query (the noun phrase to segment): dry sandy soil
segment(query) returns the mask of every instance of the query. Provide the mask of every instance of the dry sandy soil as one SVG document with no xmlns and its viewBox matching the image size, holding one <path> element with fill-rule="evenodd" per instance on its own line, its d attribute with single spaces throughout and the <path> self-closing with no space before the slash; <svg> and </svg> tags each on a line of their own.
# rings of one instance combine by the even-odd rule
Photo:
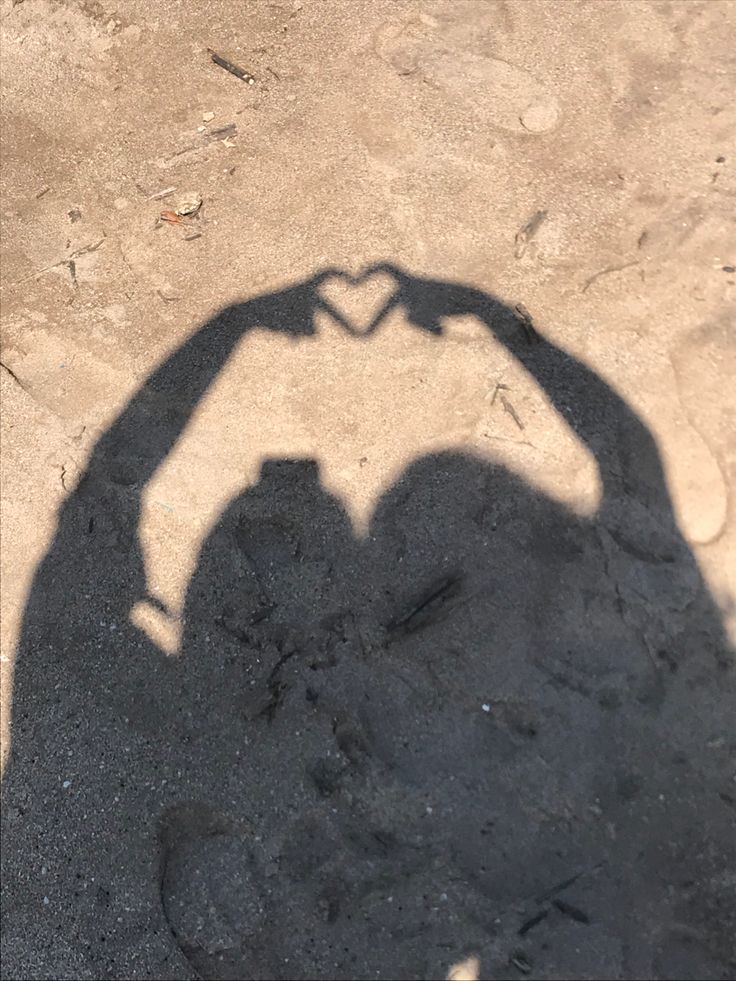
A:
<svg viewBox="0 0 736 981">
<path fill-rule="evenodd" d="M 2 0 L 2 518 L 3 978 L 444 978 L 452 964 L 474 955 L 485 978 L 730 978 L 736 971 L 736 697 L 735 375 L 736 3 L 431 0 Z M 212 62 L 207 47 L 249 70 L 252 85 Z M 203 206 L 177 223 L 160 219 L 195 195 Z"/>
</svg>

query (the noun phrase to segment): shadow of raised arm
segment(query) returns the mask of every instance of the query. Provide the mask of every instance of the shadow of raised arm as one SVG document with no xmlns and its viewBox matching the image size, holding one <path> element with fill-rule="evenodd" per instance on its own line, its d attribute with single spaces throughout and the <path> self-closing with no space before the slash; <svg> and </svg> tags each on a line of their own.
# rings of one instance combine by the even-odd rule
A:
<svg viewBox="0 0 736 981">
<path fill-rule="evenodd" d="M 386 272 L 397 281 L 397 289 L 374 319 L 369 330 L 375 330 L 393 307 L 402 306 L 408 320 L 421 329 L 437 335 L 442 334 L 444 318 L 469 314 L 481 321 L 510 352 L 540 386 L 556 410 L 593 455 L 599 470 L 603 491 L 599 510 L 602 515 L 609 514 L 616 501 L 634 498 L 655 514 L 660 526 L 675 528 L 675 521 L 660 454 L 652 433 L 635 411 L 595 371 L 542 335 L 538 335 L 540 343 L 529 344 L 509 307 L 488 293 L 467 285 L 412 276 L 393 264 L 384 263 L 372 267 L 364 276 Z"/>
<path fill-rule="evenodd" d="M 117 419 L 101 438 L 94 450 L 91 467 L 102 461 L 108 466 L 124 459 L 137 487 L 142 487 L 173 448 L 203 396 L 224 367 L 236 346 L 250 330 L 258 328 L 292 335 L 296 338 L 315 334 L 314 314 L 323 304 L 318 288 L 327 277 L 342 275 L 338 270 L 326 270 L 314 277 L 294 286 L 225 308 L 173 352 L 146 380 L 130 399 Z"/>
<path fill-rule="evenodd" d="M 170 354 L 137 389 L 93 448 L 80 483 L 60 507 L 55 540 L 37 570 L 24 628 L 45 621 L 45 595 L 70 566 L 77 570 L 74 582 L 70 584 L 70 610 L 78 608 L 77 618 L 83 619 L 92 591 L 105 590 L 106 602 L 124 619 L 139 600 L 156 600 L 148 594 L 139 531 L 143 489 L 175 447 L 200 402 L 248 331 L 256 329 L 285 333 L 297 338 L 315 335 L 315 311 L 326 307 L 318 289 L 325 278 L 345 275 L 339 270 L 326 269 L 310 279 L 223 309 Z M 99 550 L 104 540 L 115 542 L 116 558 L 101 577 Z"/>
</svg>

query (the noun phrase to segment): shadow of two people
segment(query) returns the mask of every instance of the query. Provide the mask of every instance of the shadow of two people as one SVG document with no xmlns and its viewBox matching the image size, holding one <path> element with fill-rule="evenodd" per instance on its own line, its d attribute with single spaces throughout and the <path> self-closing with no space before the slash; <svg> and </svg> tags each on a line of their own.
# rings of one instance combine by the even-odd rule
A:
<svg viewBox="0 0 736 981">
<path fill-rule="evenodd" d="M 82 480 L 60 509 L 56 535 L 33 580 L 15 666 L 11 757 L 3 788 L 4 957 L 12 975 L 96 977 L 428 977 L 475 950 L 493 976 L 504 975 L 511 956 L 522 970 L 553 976 L 724 976 L 734 956 L 728 875 L 734 856 L 732 799 L 707 740 L 732 726 L 733 678 L 720 619 L 676 522 L 655 440 L 634 410 L 594 371 L 544 337 L 521 329 L 518 316 L 490 293 L 460 284 L 419 278 L 383 263 L 354 278 L 339 269 L 230 307 L 206 324 L 154 371 L 95 445 Z M 204 543 L 188 589 L 179 657 L 166 657 L 130 619 L 140 601 L 150 603 L 139 532 L 143 490 L 179 440 L 200 401 L 238 344 L 255 329 L 312 337 L 317 313 L 327 313 L 349 333 L 367 339 L 397 310 L 415 327 L 440 339 L 448 317 L 472 315 L 511 351 L 597 461 L 603 495 L 596 515 L 581 518 L 502 466 L 462 451 L 427 455 L 412 463 L 378 503 L 365 536 L 357 538 L 342 503 L 323 488 L 314 461 L 270 460 L 258 481 L 229 504 Z M 390 297 L 366 328 L 359 329 L 327 299 L 322 287 L 333 279 L 358 287 L 379 274 L 392 280 Z"/>
</svg>

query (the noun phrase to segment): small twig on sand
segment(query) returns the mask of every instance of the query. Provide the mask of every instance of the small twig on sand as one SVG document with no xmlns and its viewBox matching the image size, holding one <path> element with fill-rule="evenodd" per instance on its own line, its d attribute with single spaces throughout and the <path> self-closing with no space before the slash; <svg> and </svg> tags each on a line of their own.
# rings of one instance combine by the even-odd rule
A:
<svg viewBox="0 0 736 981">
<path fill-rule="evenodd" d="M 581 290 L 581 293 L 585 293 L 596 280 L 605 275 L 623 270 L 639 264 L 639 260 L 634 260 L 621 265 L 608 267 L 590 276 L 585 282 Z"/>
<path fill-rule="evenodd" d="M 515 258 L 521 259 L 524 255 L 530 242 L 534 237 L 547 216 L 547 210 L 537 210 L 521 229 L 517 233 L 515 237 Z"/>
<path fill-rule="evenodd" d="M 402 615 L 387 625 L 387 629 L 390 634 L 401 632 L 406 634 L 410 633 L 433 618 L 433 614 L 449 600 L 457 596 L 460 592 L 463 578 L 461 574 L 452 574 L 435 583 Z"/>
<path fill-rule="evenodd" d="M 541 338 L 533 324 L 533 320 L 531 315 L 523 303 L 517 303 L 514 308 L 518 319 L 525 333 L 527 341 L 530 345 L 535 344 L 540 342 Z"/>
<path fill-rule="evenodd" d="M 496 384 L 491 400 L 490 405 L 492 406 L 494 405 L 499 392 L 500 391 L 509 389 L 509 386 L 500 382 Z"/>
<path fill-rule="evenodd" d="M 176 186 L 172 186 L 157 192 L 147 197 L 147 200 L 152 201 L 161 200 L 168 196 L 176 191 Z"/>
<path fill-rule="evenodd" d="M 543 909 L 538 912 L 526 920 L 517 931 L 519 936 L 523 936 L 546 918 L 549 913 L 549 909 Z"/>
<path fill-rule="evenodd" d="M 539 905 L 550 900 L 561 892 L 562 892 L 579 880 L 583 876 L 597 872 L 603 867 L 602 861 L 589 868 L 580 871 L 568 878 L 560 882 L 536 898 L 535 902 Z"/>
<path fill-rule="evenodd" d="M 105 235 L 97 242 L 74 251 L 71 255 L 52 264 L 24 278 L 8 285 L 9 289 L 37 279 L 48 272 L 61 266 L 65 266 L 68 268 L 73 286 L 78 289 L 78 284 L 76 276 L 76 265 L 74 260 L 80 256 L 95 252 L 99 249 L 105 240 Z"/>
<path fill-rule="evenodd" d="M 501 395 L 500 399 L 504 409 L 512 418 L 521 432 L 524 432 L 525 427 L 519 417 L 510 401 L 503 395 Z"/>
<path fill-rule="evenodd" d="M 0 361 L 0 366 L 10 377 L 22 390 L 26 391 L 25 387 L 13 370 L 6 364 L 2 361 Z"/>
<path fill-rule="evenodd" d="M 254 84 L 255 80 L 254 76 L 246 70 L 224 59 L 210 48 L 206 48 L 213 62 L 245 82 L 250 85 Z"/>
<path fill-rule="evenodd" d="M 586 925 L 590 923 L 590 919 L 588 915 L 577 907 L 561 899 L 553 899 L 553 905 L 557 910 L 575 921 Z"/>
</svg>

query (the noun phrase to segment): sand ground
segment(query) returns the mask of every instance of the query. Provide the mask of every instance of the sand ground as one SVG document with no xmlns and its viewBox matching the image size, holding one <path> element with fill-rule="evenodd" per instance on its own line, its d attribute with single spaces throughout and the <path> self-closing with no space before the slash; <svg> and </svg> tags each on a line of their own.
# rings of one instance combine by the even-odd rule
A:
<svg viewBox="0 0 736 981">
<path fill-rule="evenodd" d="M 736 966 L 734 646 L 736 635 L 735 163 L 736 4 L 728 2 L 483 2 L 479 0 L 124 0 L 2 0 L 2 576 L 3 978 L 444 977 L 451 964 L 475 954 L 483 977 L 732 977 Z M 251 72 L 252 85 L 212 63 L 208 47 Z M 160 215 L 202 198 L 198 213 L 172 223 Z"/>
</svg>

